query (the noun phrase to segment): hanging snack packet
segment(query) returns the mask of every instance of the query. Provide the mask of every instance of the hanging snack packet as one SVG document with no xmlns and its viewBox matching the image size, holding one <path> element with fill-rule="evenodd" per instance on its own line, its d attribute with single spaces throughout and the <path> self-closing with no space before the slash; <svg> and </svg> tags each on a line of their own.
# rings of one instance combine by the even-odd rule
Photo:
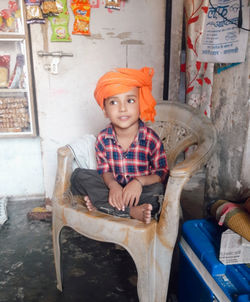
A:
<svg viewBox="0 0 250 302">
<path fill-rule="evenodd" d="M 55 0 L 58 12 L 60 13 L 58 14 L 63 13 L 68 14 L 67 1 L 68 0 Z"/>
<path fill-rule="evenodd" d="M 115 9 L 120 10 L 120 0 L 112 0 L 114 1 L 110 0 L 106 0 L 105 3 L 105 8 Z"/>
<path fill-rule="evenodd" d="M 36 23 L 45 23 L 45 22 L 40 6 L 41 1 L 39 0 L 25 0 L 26 8 L 26 16 L 27 24 Z"/>
<path fill-rule="evenodd" d="M 10 56 L 8 55 L 2 55 L 4 56 L 0 56 L 0 87 L 3 88 L 7 88 L 8 86 L 9 74 Z"/>
<path fill-rule="evenodd" d="M 24 67 L 24 55 L 22 54 L 17 54 L 15 67 L 10 79 L 8 87 L 13 89 L 16 88 L 26 88 L 24 87 L 23 86 L 22 79 L 24 76 L 23 65 Z"/>
<path fill-rule="evenodd" d="M 69 16 L 70 15 L 62 13 L 57 16 L 52 16 L 48 17 L 49 20 L 51 24 L 52 31 L 51 42 L 70 42 L 71 40 L 71 38 L 68 30 Z"/>
<path fill-rule="evenodd" d="M 90 31 L 89 26 L 90 16 L 91 6 L 88 1 L 82 0 L 72 0 L 71 5 L 72 10 L 75 16 L 75 20 L 74 22 L 72 34 L 86 35 L 90 35 Z"/>
<path fill-rule="evenodd" d="M 56 1 L 54 0 L 42 0 L 42 4 L 41 7 L 43 15 L 45 16 L 58 15 L 59 13 L 56 3 Z"/>
</svg>

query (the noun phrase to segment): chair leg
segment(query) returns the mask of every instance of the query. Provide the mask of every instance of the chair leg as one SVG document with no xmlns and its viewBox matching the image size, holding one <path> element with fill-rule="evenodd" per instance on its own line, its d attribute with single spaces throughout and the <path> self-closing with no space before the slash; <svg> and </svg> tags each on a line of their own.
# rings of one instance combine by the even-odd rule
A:
<svg viewBox="0 0 250 302">
<path fill-rule="evenodd" d="M 136 265 L 138 276 L 137 287 L 138 297 L 140 302 L 151 302 L 156 301 L 155 298 L 155 263 L 152 258 L 152 254 L 148 253 L 144 252 L 146 253 L 142 256 L 138 255 L 134 259 Z M 162 301 L 158 301 L 156 302 L 160 302 Z"/>
<path fill-rule="evenodd" d="M 62 291 L 62 285 L 61 266 L 61 261 L 60 242 L 60 235 L 61 231 L 64 226 L 64 225 L 60 219 L 58 219 L 54 214 L 53 217 L 53 226 L 52 228 L 53 244 L 54 257 L 56 273 L 57 282 L 57 286 L 58 290 Z"/>
<path fill-rule="evenodd" d="M 172 251 L 168 251 L 167 249 L 159 251 L 155 251 L 153 247 L 149 247 L 148 250 L 143 253 L 143 257 L 139 253 L 132 256 L 136 265 L 138 276 L 137 288 L 138 296 L 140 302 L 166 302 L 166 300 L 168 289 L 169 276 L 171 265 Z"/>
<path fill-rule="evenodd" d="M 157 263 L 156 267 L 159 268 L 156 270 L 155 281 L 156 281 L 155 286 L 155 300 L 152 301 L 154 301 L 165 302 L 167 298 L 169 282 L 170 273 L 171 269 L 172 257 L 172 249 L 168 249 L 164 247 L 161 246 L 161 250 L 157 250 Z"/>
</svg>

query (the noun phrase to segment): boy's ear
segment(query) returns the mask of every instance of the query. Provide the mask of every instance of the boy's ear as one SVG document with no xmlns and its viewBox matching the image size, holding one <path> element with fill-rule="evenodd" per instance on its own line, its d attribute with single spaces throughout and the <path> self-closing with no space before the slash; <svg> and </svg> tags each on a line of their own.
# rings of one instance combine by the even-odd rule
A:
<svg viewBox="0 0 250 302">
<path fill-rule="evenodd" d="M 104 106 L 103 111 L 105 118 L 107 118 L 108 117 Z"/>
<path fill-rule="evenodd" d="M 103 110 L 102 108 L 105 118 L 108 118 L 107 113 L 105 109 L 105 103 L 106 99 L 104 99 L 104 103 Z"/>
</svg>

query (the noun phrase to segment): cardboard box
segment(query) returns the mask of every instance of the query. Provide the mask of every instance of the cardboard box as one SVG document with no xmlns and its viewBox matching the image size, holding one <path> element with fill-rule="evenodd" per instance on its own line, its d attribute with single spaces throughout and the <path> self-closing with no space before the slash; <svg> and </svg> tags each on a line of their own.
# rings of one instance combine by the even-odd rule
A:
<svg viewBox="0 0 250 302">
<path fill-rule="evenodd" d="M 220 248 L 219 260 L 225 265 L 236 264 L 250 263 L 250 242 L 241 236 L 230 229 L 228 229 L 222 233 L 221 239 Z"/>
</svg>

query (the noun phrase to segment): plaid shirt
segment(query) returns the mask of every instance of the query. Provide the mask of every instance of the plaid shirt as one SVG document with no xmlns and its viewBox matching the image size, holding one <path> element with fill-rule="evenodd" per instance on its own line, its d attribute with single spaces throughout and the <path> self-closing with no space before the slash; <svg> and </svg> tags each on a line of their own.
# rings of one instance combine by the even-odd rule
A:
<svg viewBox="0 0 250 302">
<path fill-rule="evenodd" d="M 168 171 L 166 154 L 162 142 L 156 133 L 150 128 L 146 127 L 140 119 L 138 134 L 135 139 L 126 152 L 123 151 L 122 147 L 118 144 L 114 130 L 111 124 L 105 129 L 100 132 L 97 138 L 96 145 L 97 170 L 99 174 L 109 172 L 113 173 L 114 177 L 120 185 L 125 185 L 137 176 L 145 176 L 153 174 L 156 174 L 160 176 L 163 182 Z"/>
</svg>

